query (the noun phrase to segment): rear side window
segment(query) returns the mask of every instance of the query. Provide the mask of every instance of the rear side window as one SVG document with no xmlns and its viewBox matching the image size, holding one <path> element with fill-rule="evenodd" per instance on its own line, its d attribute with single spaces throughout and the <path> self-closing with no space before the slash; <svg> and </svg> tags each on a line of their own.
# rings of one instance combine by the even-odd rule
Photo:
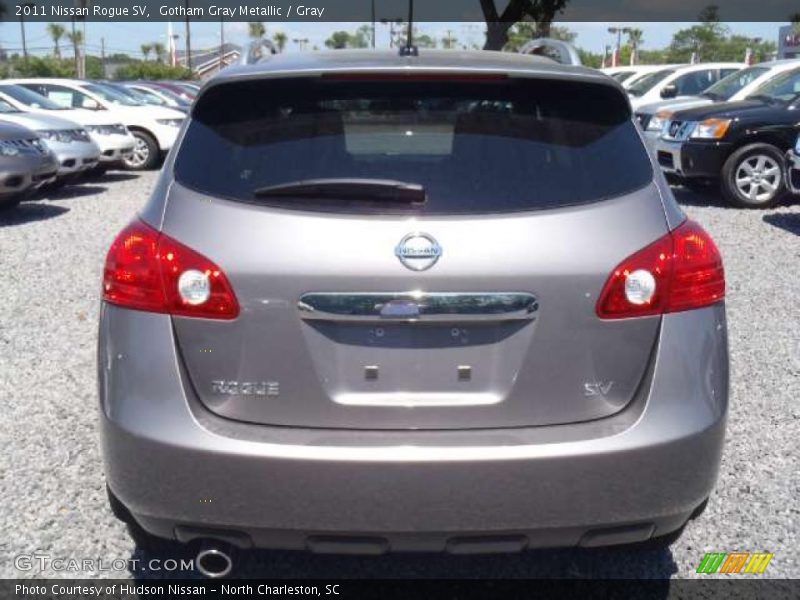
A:
<svg viewBox="0 0 800 600">
<path fill-rule="evenodd" d="M 593 202 L 639 189 L 653 179 L 649 159 L 631 119 L 627 99 L 616 89 L 603 84 L 539 79 L 404 77 L 350 75 L 330 78 L 263 80 L 227 83 L 211 88 L 198 100 L 176 160 L 175 177 L 184 185 L 207 194 L 236 200 L 307 210 L 405 212 L 432 214 L 498 213 L 544 209 Z M 318 179 L 329 180 L 391 180 L 424 187 L 426 202 L 401 207 L 360 197 L 357 203 L 334 198 L 265 198 L 256 193 L 259 189 Z"/>
</svg>

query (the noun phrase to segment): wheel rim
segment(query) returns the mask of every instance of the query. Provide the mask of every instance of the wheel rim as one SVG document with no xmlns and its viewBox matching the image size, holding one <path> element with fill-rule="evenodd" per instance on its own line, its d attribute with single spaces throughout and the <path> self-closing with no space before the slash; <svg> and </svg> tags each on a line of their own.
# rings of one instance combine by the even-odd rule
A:
<svg viewBox="0 0 800 600">
<path fill-rule="evenodd" d="M 150 151 L 148 144 L 141 138 L 136 135 L 136 141 L 132 152 L 125 162 L 128 166 L 135 167 L 139 167 L 146 163 L 149 157 Z"/>
<path fill-rule="evenodd" d="M 779 163 L 768 155 L 756 154 L 748 157 L 738 165 L 735 175 L 735 184 L 738 191 L 745 200 L 752 203 L 759 203 L 766 202 L 774 198 L 780 188 L 782 173 Z"/>
</svg>

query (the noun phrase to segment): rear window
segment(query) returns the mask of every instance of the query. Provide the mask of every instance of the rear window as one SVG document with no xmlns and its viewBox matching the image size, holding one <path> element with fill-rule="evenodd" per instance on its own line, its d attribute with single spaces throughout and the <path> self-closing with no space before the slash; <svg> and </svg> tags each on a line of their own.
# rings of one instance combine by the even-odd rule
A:
<svg viewBox="0 0 800 600">
<path fill-rule="evenodd" d="M 637 190 L 652 181 L 651 164 L 631 118 L 628 102 L 619 91 L 607 85 L 549 80 L 492 78 L 409 79 L 346 77 L 338 78 L 263 80 L 229 83 L 210 88 L 197 103 L 176 160 L 175 177 L 180 183 L 204 193 L 234 200 L 308 210 L 406 212 L 433 214 L 498 213 L 553 208 L 597 201 Z M 326 180 L 392 180 L 424 187 L 428 199 L 422 204 L 391 206 L 380 200 L 341 201 L 337 198 L 259 198 L 258 189 L 317 179 Z"/>
</svg>

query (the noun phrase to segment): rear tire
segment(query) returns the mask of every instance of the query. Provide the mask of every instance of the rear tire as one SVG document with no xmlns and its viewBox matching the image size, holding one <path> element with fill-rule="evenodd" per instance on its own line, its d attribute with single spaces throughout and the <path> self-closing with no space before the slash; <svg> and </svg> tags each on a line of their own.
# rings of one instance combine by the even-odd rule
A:
<svg viewBox="0 0 800 600">
<path fill-rule="evenodd" d="M 139 130 L 132 130 L 131 132 L 136 139 L 136 143 L 133 151 L 127 158 L 123 158 L 123 162 L 128 170 L 141 171 L 155 168 L 160 158 L 160 152 L 158 144 L 153 136 L 146 132 Z"/>
<path fill-rule="evenodd" d="M 721 188 L 723 195 L 731 205 L 741 208 L 762 209 L 774 206 L 785 192 L 784 165 L 783 153 L 777 148 L 769 144 L 759 143 L 745 146 L 734 152 L 723 165 Z"/>
</svg>

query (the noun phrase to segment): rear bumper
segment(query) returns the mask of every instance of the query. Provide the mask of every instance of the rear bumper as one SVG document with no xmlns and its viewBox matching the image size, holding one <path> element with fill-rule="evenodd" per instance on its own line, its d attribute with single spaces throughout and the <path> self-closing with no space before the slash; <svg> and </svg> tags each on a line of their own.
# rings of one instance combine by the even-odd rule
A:
<svg viewBox="0 0 800 600">
<path fill-rule="evenodd" d="M 719 178 L 722 167 L 730 151 L 730 145 L 725 143 L 703 143 L 688 141 L 671 141 L 658 138 L 652 142 L 658 164 L 664 172 L 687 178 Z"/>
<path fill-rule="evenodd" d="M 92 138 L 98 145 L 100 149 L 99 163 L 105 165 L 121 163 L 124 157 L 132 153 L 135 145 L 135 138 L 131 135 L 104 135 L 92 134 Z"/>
<path fill-rule="evenodd" d="M 145 529 L 160 536 L 182 539 L 217 536 L 243 546 L 307 549 L 333 552 L 434 551 L 470 552 L 516 550 L 528 547 L 594 545 L 637 541 L 678 529 L 713 489 L 722 450 L 728 391 L 727 339 L 723 305 L 665 317 L 655 363 L 638 398 L 619 414 L 582 425 L 495 430 L 362 432 L 265 427 L 228 421 L 205 411 L 184 383 L 168 317 L 104 306 L 101 317 L 99 363 L 104 456 L 109 487 Z"/>
</svg>

